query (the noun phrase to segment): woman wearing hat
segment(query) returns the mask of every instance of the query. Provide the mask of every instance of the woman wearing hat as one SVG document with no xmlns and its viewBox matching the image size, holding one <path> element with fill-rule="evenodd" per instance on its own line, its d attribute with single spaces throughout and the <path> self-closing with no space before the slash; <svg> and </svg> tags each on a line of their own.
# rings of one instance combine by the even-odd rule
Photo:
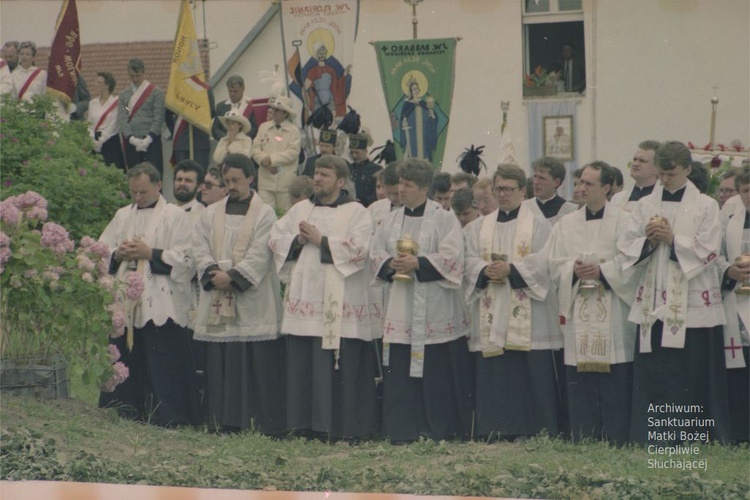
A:
<svg viewBox="0 0 750 500">
<path fill-rule="evenodd" d="M 227 135 L 220 140 L 215 149 L 213 156 L 214 161 L 220 166 L 227 154 L 233 153 L 242 154 L 249 157 L 251 156 L 252 140 L 247 134 L 250 130 L 251 126 L 249 121 L 241 114 L 233 110 L 218 118 L 227 130 Z"/>
</svg>

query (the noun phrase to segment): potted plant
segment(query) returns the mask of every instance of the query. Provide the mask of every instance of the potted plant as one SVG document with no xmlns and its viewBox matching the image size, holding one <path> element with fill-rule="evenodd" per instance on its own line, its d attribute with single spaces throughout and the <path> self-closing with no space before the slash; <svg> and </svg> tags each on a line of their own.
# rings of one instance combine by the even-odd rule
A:
<svg viewBox="0 0 750 500">
<path fill-rule="evenodd" d="M 110 390 L 127 377 L 127 368 L 116 360 L 120 355 L 108 346 L 108 335 L 123 335 L 125 327 L 124 308 L 124 284 L 118 284 L 108 273 L 109 248 L 89 237 L 82 238 L 77 248 L 64 227 L 47 220 L 47 200 L 37 193 L 30 191 L 23 194 L 7 198 L 0 203 L 0 332 L 0 387 L 11 392 L 31 393 L 46 397 L 67 397 L 67 366 L 86 383 L 102 384 Z"/>
<path fill-rule="evenodd" d="M 551 96 L 558 94 L 558 86 L 559 76 L 558 72 L 554 71 L 549 72 L 538 65 L 532 73 L 524 75 L 523 90 L 523 97 Z"/>
</svg>

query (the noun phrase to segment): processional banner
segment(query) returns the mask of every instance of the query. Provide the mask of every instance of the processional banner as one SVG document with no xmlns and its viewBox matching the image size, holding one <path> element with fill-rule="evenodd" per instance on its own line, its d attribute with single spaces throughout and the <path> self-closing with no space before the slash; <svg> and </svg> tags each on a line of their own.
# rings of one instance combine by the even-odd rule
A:
<svg viewBox="0 0 750 500">
<path fill-rule="evenodd" d="M 210 133 L 212 120 L 210 102 L 208 94 L 208 87 L 203 69 L 195 28 L 188 0 L 182 0 L 180 8 L 171 64 L 170 78 L 165 98 L 166 107 L 182 117 L 187 121 L 205 132 Z"/>
<path fill-rule="evenodd" d="M 55 27 L 55 35 L 51 46 L 48 66 L 47 91 L 66 105 L 72 102 L 79 79 L 80 67 L 80 57 L 81 49 L 79 24 L 75 0 L 64 0 Z"/>
<path fill-rule="evenodd" d="M 311 113 L 323 106 L 329 107 L 334 118 L 334 123 L 340 121 L 347 112 L 347 99 L 351 90 L 353 55 L 358 23 L 359 0 L 282 0 L 281 5 L 281 13 L 284 56 L 286 62 L 290 92 L 301 101 L 303 110 L 301 117 L 303 125 Z"/>
<path fill-rule="evenodd" d="M 374 45 L 383 87 L 398 158 L 419 158 L 427 160 L 439 169 L 442 165 L 454 86 L 456 38 L 432 39 L 375 42 Z"/>
</svg>

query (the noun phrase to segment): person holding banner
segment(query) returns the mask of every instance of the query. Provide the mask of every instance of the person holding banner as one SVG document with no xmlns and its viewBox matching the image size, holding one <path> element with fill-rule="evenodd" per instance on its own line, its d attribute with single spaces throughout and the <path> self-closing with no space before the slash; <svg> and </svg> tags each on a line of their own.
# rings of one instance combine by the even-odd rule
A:
<svg viewBox="0 0 750 500">
<path fill-rule="evenodd" d="M 46 92 L 47 72 L 39 68 L 34 65 L 34 59 L 37 52 L 36 43 L 29 41 L 23 41 L 19 46 L 18 54 L 19 64 L 11 74 L 11 78 L 13 85 L 12 95 L 19 100 L 31 101 L 34 96 L 39 95 L 44 95 Z"/>
<path fill-rule="evenodd" d="M 165 96 L 163 91 L 145 79 L 145 65 L 141 59 L 131 59 L 128 63 L 128 72 L 132 85 L 126 88 L 119 96 L 119 103 L 118 120 L 124 143 L 126 164 L 130 166 L 146 161 L 155 166 L 160 174 L 163 172 L 163 158 L 161 136 L 161 132 L 165 116 Z"/>
<path fill-rule="evenodd" d="M 94 152 L 101 153 L 106 164 L 115 166 L 124 170 L 125 164 L 119 135 L 118 120 L 118 106 L 119 98 L 112 93 L 116 85 L 115 77 L 109 72 L 98 72 L 96 82 L 98 97 L 90 101 L 88 111 L 89 133 L 94 142 Z"/>
</svg>

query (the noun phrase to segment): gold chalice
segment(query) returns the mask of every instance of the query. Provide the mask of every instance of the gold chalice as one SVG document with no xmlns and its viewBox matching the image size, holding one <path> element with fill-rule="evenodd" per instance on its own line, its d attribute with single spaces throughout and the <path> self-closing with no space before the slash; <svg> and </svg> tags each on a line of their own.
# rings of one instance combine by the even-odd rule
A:
<svg viewBox="0 0 750 500">
<path fill-rule="evenodd" d="M 418 253 L 419 247 L 419 243 L 408 238 L 397 240 L 396 247 L 397 251 L 402 254 L 408 254 L 415 255 Z M 392 276 L 394 281 L 410 282 L 414 281 L 413 277 L 407 274 L 397 273 Z"/>
<path fill-rule="evenodd" d="M 495 252 L 491 253 L 490 258 L 492 262 L 500 261 L 507 262 L 508 258 L 507 254 L 499 253 L 493 253 Z M 506 283 L 506 279 L 502 279 L 500 280 L 489 280 L 489 283 L 499 284 L 502 285 Z"/>
<path fill-rule="evenodd" d="M 750 295 L 750 281 L 744 281 L 734 290 L 737 295 Z M 750 253 L 745 253 L 739 257 L 740 263 L 745 264 L 750 263 Z"/>
</svg>

